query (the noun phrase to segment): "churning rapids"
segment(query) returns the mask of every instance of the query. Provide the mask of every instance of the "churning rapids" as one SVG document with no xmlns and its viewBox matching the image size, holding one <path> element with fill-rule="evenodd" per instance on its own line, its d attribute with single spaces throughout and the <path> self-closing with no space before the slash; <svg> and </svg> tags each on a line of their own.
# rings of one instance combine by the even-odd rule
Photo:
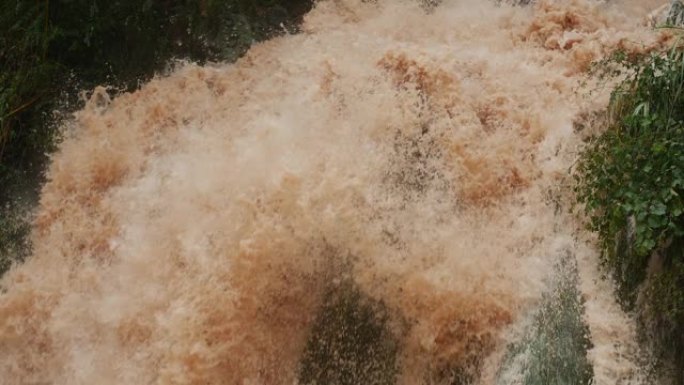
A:
<svg viewBox="0 0 684 385">
<path fill-rule="evenodd" d="M 571 198 L 569 173 L 595 112 L 605 110 L 610 87 L 591 78 L 590 65 L 616 50 L 643 51 L 668 43 L 670 34 L 650 28 L 645 16 L 661 2 L 636 1 L 542 0 L 524 8 L 480 0 L 447 0 L 433 10 L 409 1 L 328 0 L 320 2 L 305 18 L 301 33 L 257 44 L 236 64 L 184 65 L 130 93 L 110 99 L 105 91 L 98 89 L 65 128 L 66 139 L 53 159 L 34 224 L 32 257 L 2 277 L 0 300 L 0 383 L 5 384 L 302 384 L 335 377 L 342 383 L 448 384 L 467 380 L 479 384 L 517 384 L 521 376 L 514 368 L 501 369 L 506 351 L 553 282 L 558 259 L 570 255 L 578 266 L 580 291 L 592 346 L 587 353 L 596 384 L 639 384 L 641 377 L 632 321 L 618 309 L 609 284 L 598 277 L 595 249 L 568 208 Z M 329 373 L 332 360 L 346 360 L 355 379 Z"/>
</svg>

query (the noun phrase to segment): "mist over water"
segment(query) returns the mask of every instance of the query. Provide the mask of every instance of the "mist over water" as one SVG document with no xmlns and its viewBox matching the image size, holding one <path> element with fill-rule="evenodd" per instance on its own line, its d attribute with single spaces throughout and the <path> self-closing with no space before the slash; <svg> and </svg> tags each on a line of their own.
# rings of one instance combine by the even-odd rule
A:
<svg viewBox="0 0 684 385">
<path fill-rule="evenodd" d="M 666 43 L 670 35 L 647 27 L 646 15 L 659 2 L 540 1 L 527 8 L 476 0 L 445 1 L 432 11 L 408 1 L 321 1 L 305 19 L 302 33 L 257 44 L 237 64 L 183 65 L 134 92 L 111 98 L 100 88 L 66 128 L 67 137 L 51 164 L 33 229 L 33 255 L 2 278 L 0 300 L 0 382 L 10 384 L 286 384 L 328 381 L 383 384 L 522 383 L 513 369 L 501 371 L 507 346 L 539 306 L 544 292 L 554 285 L 558 258 L 569 255 L 576 261 L 592 346 L 588 354 L 597 384 L 640 383 L 633 327 L 614 301 L 609 283 L 599 280 L 595 251 L 577 231 L 581 225 L 569 213 L 569 172 L 594 112 L 605 110 L 610 87 L 595 82 L 588 73 L 591 64 L 616 50 L 643 51 Z"/>
</svg>

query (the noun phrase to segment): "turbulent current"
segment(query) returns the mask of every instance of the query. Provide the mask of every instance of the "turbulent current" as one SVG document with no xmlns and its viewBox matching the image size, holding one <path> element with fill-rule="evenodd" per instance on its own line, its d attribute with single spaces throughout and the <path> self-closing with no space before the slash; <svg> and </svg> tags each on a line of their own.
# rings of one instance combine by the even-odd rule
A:
<svg viewBox="0 0 684 385">
<path fill-rule="evenodd" d="M 592 239 L 581 232 L 580 220 L 570 213 L 572 165 L 598 114 L 606 108 L 610 84 L 592 77 L 591 65 L 615 51 L 642 52 L 667 44 L 670 34 L 652 29 L 646 16 L 662 2 L 636 1 L 542 0 L 524 7 L 477 0 L 453 0 L 431 7 L 408 1 L 327 0 L 319 3 L 305 18 L 301 32 L 257 44 L 236 64 L 180 65 L 133 92 L 110 98 L 104 89 L 95 90 L 86 105 L 64 128 L 66 138 L 53 158 L 34 222 L 31 258 L 10 270 L 0 281 L 0 383 L 15 384 L 523 384 L 525 358 L 510 360 L 510 345 L 518 339 L 558 277 L 559 262 L 569 259 L 578 272 L 578 291 L 591 344 L 586 354 L 596 384 L 641 384 L 642 378 L 633 321 L 619 310 L 609 282 L 600 279 Z"/>
</svg>

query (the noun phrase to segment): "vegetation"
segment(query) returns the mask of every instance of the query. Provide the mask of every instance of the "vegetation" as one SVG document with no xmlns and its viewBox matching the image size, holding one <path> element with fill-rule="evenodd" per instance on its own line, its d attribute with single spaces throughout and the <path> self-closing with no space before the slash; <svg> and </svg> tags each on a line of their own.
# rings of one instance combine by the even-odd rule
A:
<svg viewBox="0 0 684 385">
<path fill-rule="evenodd" d="M 80 107 L 79 92 L 103 83 L 119 90 L 131 90 L 160 70 L 174 57 L 200 62 L 234 60 L 244 53 L 252 43 L 286 31 L 294 32 L 299 19 L 312 6 L 312 0 L 114 0 L 4 0 L 0 5 L 0 138 L 0 275 L 8 265 L 9 259 L 15 259 L 23 253 L 8 252 L 24 242 L 26 227 L 21 221 L 27 214 L 18 208 L 30 208 L 37 198 L 47 155 L 53 150 L 58 139 L 58 118 L 53 111 L 65 113 Z M 20 204 L 15 202 L 18 196 L 26 202 Z"/>
<path fill-rule="evenodd" d="M 684 380 L 684 267 L 684 131 L 684 51 L 677 45 L 668 52 L 634 57 L 618 54 L 604 64 L 628 76 L 613 92 L 609 109 L 608 128 L 602 135 L 592 141 L 581 157 L 576 174 L 578 199 L 583 204 L 590 220 L 589 227 L 599 233 L 602 249 L 602 262 L 615 278 L 623 304 L 629 309 L 636 309 L 644 322 L 644 334 L 649 336 L 656 355 L 680 370 L 676 377 L 681 384 Z"/>
<path fill-rule="evenodd" d="M 585 206 L 590 218 L 590 227 L 599 233 L 604 251 L 604 261 L 614 272 L 623 293 L 633 304 L 636 287 L 645 277 L 649 256 L 656 248 L 684 235 L 684 111 L 684 55 L 678 48 L 664 55 L 656 54 L 630 61 L 623 55 L 617 55 L 612 59 L 632 74 L 613 93 L 610 109 L 609 128 L 582 155 L 578 168 L 578 198 Z"/>
<path fill-rule="evenodd" d="M 66 113 L 79 107 L 78 93 L 100 84 L 109 84 L 116 90 L 132 90 L 166 65 L 172 58 L 186 58 L 197 62 L 234 60 L 244 53 L 252 43 L 286 31 L 294 32 L 299 19 L 311 6 L 313 0 L 5 0 L 0 3 L 0 193 L 0 274 L 27 253 L 28 214 L 38 195 L 46 160 L 58 140 L 58 111 Z M 577 195 L 589 218 L 589 227 L 600 235 L 603 265 L 614 275 L 625 306 L 640 312 L 645 333 L 662 365 L 679 384 L 684 384 L 684 52 L 678 44 L 669 52 L 633 57 L 618 53 L 603 65 L 628 76 L 612 94 L 607 130 L 588 145 L 577 166 Z M 381 305 L 364 298 L 351 283 L 329 294 L 301 368 L 301 381 L 348 383 L 363 378 L 375 383 L 392 383 L 396 375 L 397 344 L 390 337 Z M 526 339 L 511 347 L 510 361 L 526 354 L 524 384 L 589 384 L 592 370 L 584 358 L 589 342 L 580 318 L 581 306 L 576 288 L 576 271 L 566 267 L 556 290 L 547 295 Z M 397 175 L 398 179 L 422 179 L 422 175 Z M 332 359 L 330 346 L 335 346 L 342 359 Z M 440 3 L 436 0 L 425 0 L 428 6 Z"/>
</svg>

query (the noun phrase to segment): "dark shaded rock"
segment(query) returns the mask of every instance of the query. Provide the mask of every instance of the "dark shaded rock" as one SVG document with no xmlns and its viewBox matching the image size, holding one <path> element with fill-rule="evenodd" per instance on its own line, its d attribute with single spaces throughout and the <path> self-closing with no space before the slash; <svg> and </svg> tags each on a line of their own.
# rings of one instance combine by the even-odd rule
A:
<svg viewBox="0 0 684 385">
<path fill-rule="evenodd" d="M 300 373 L 300 384 L 349 385 L 363 384 L 374 385 L 389 385 L 395 383 L 398 370 L 397 362 L 399 345 L 388 328 L 388 316 L 382 304 L 367 297 L 350 280 L 346 279 L 330 288 L 314 326 L 301 362 Z"/>
</svg>

